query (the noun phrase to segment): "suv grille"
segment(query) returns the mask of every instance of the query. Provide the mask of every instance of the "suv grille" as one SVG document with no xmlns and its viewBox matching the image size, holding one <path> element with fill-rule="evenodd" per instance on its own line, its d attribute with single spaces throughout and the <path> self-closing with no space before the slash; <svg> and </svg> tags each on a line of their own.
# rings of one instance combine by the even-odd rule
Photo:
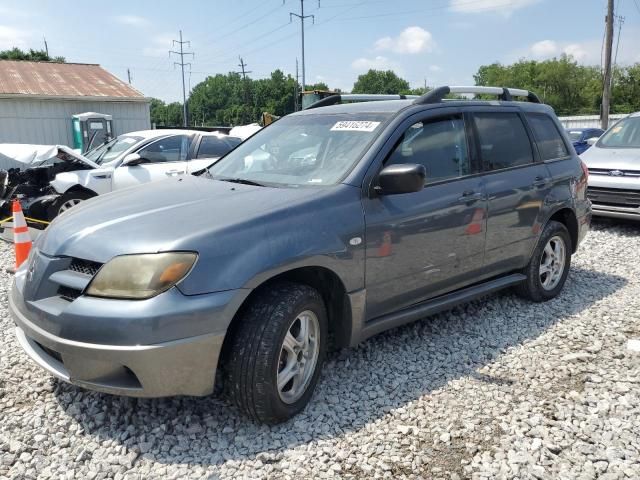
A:
<svg viewBox="0 0 640 480">
<path fill-rule="evenodd" d="M 102 265 L 101 263 L 75 258 L 74 258 L 68 268 L 69 270 L 81 273 L 93 277 L 95 275 Z"/>
<path fill-rule="evenodd" d="M 589 187 L 587 191 L 588 198 L 597 205 L 636 208 L 640 207 L 640 190 L 630 190 L 616 189 L 593 187 Z"/>
<path fill-rule="evenodd" d="M 615 171 L 620 172 L 624 175 L 618 175 L 616 176 L 635 177 L 640 177 L 640 170 L 621 170 L 611 169 L 593 168 L 589 168 L 589 175 L 605 175 L 609 176 L 611 171 Z"/>
</svg>

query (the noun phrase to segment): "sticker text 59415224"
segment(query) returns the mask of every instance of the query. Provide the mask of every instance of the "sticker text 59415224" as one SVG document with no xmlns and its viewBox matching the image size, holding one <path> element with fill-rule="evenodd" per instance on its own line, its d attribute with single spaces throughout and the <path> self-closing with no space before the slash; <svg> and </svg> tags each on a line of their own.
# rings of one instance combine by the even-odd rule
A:
<svg viewBox="0 0 640 480">
<path fill-rule="evenodd" d="M 369 121 L 338 121 L 331 129 L 331 131 L 354 131 L 369 132 L 373 132 L 380 123 L 381 122 Z"/>
</svg>

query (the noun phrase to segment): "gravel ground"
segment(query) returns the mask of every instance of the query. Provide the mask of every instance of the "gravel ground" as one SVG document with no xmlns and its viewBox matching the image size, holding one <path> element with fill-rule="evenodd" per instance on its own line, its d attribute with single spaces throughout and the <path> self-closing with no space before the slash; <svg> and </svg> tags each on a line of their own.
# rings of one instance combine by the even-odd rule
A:
<svg viewBox="0 0 640 480">
<path fill-rule="evenodd" d="M 256 426 L 218 398 L 138 400 L 93 393 L 55 381 L 32 363 L 17 345 L 6 307 L 10 277 L 3 273 L 0 285 L 0 478 L 379 478 L 436 478 L 605 479 L 640 478 L 640 354 L 628 349 L 628 341 L 640 338 L 640 225 L 599 223 L 582 246 L 563 294 L 552 302 L 534 305 L 505 292 L 381 335 L 355 348 L 332 352 L 311 405 L 294 420 L 276 427 Z M 2 272 L 12 257 L 4 244 L 0 248 Z"/>
</svg>

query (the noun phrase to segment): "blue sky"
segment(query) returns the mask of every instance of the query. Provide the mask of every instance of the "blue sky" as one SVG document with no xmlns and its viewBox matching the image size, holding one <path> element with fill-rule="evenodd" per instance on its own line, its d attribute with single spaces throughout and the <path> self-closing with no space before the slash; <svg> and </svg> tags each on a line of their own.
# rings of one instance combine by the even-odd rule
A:
<svg viewBox="0 0 640 480">
<path fill-rule="evenodd" d="M 415 86 L 446 84 L 471 84 L 478 66 L 496 61 L 507 63 L 523 58 L 543 59 L 569 52 L 582 63 L 600 64 L 606 0 L 320 0 L 305 0 L 305 13 L 315 15 L 315 25 L 308 19 L 306 34 L 306 83 L 321 81 L 348 91 L 358 75 L 370 68 L 391 68 Z M 208 75 L 238 70 L 239 54 L 243 57 L 253 78 L 266 77 L 275 67 L 294 75 L 296 58 L 300 59 L 300 25 L 297 19 L 289 24 L 289 11 L 299 12 L 300 0 L 283 0 L 135 1 L 84 2 L 21 0 L 0 0 L 0 49 L 16 46 L 41 48 L 46 35 L 51 55 L 64 55 L 68 61 L 98 63 L 125 81 L 127 68 L 132 71 L 133 85 L 145 94 L 171 101 L 181 98 L 181 77 L 168 53 L 181 28 L 195 55 L 190 80 L 192 87 Z M 618 63 L 640 62 L 640 0 L 617 0 L 617 13 L 625 17 L 618 54 Z"/>
</svg>

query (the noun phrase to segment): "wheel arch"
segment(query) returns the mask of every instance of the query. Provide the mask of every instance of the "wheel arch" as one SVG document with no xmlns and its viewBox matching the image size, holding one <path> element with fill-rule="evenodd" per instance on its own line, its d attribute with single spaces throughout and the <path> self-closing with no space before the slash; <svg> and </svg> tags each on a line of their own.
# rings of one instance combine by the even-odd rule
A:
<svg viewBox="0 0 640 480">
<path fill-rule="evenodd" d="M 343 282 L 336 272 L 326 267 L 320 266 L 305 266 L 288 270 L 277 274 L 265 280 L 253 289 L 240 305 L 228 326 L 223 345 L 221 357 L 223 360 L 227 355 L 227 351 L 234 335 L 243 313 L 257 295 L 275 283 L 286 281 L 307 285 L 315 289 L 321 294 L 327 310 L 329 332 L 329 336 L 339 347 L 348 346 L 351 337 L 352 317 L 349 299 Z"/>
<path fill-rule="evenodd" d="M 571 247 L 572 254 L 576 252 L 578 244 L 579 230 L 577 217 L 574 211 L 570 207 L 565 207 L 557 210 L 551 215 L 547 221 L 556 221 L 564 225 L 569 232 L 572 244 Z"/>
<path fill-rule="evenodd" d="M 88 194 L 92 196 L 98 196 L 98 193 L 88 188 L 81 185 L 76 184 L 67 189 L 64 193 L 60 195 L 61 197 L 64 195 L 71 193 L 78 192 L 82 192 Z"/>
</svg>

